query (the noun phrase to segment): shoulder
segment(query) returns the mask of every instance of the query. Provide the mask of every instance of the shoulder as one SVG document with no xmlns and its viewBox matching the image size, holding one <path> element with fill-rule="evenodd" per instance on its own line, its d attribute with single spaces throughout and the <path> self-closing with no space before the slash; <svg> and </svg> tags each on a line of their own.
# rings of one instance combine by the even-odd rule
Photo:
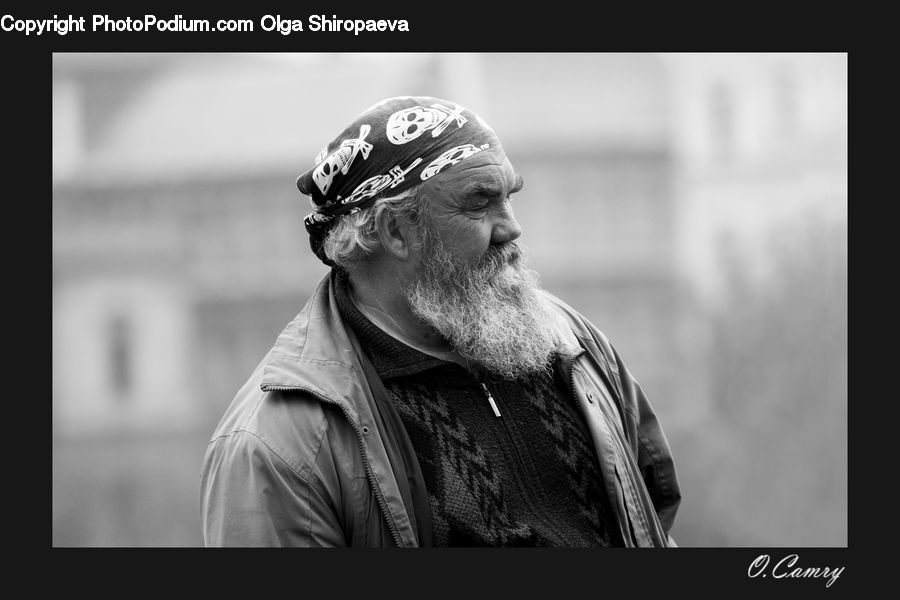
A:
<svg viewBox="0 0 900 600">
<path fill-rule="evenodd" d="M 333 415 L 318 399 L 300 391 L 285 391 L 279 390 L 263 391 L 260 387 L 259 367 L 237 394 L 220 421 L 209 442 L 209 453 L 219 452 L 230 455 L 253 453 L 271 454 L 304 478 L 312 470 L 326 435 L 335 422 Z"/>
<path fill-rule="evenodd" d="M 564 320 L 566 325 L 580 342 L 583 347 L 587 341 L 589 346 L 594 346 L 608 358 L 612 358 L 614 354 L 613 348 L 606 335 L 596 326 L 587 319 L 578 311 L 555 295 L 545 290 L 540 290 L 543 295 L 556 310 L 558 315 Z"/>
<path fill-rule="evenodd" d="M 605 334 L 578 311 L 551 293 L 544 291 L 545 297 L 556 308 L 558 316 L 565 322 L 565 326 L 577 340 L 578 345 L 595 359 L 596 366 L 607 379 L 611 392 L 619 398 L 623 397 L 623 374 L 627 376 L 627 371 L 621 361 L 619 354 Z M 629 410 L 634 411 L 634 406 L 626 406 Z"/>
</svg>

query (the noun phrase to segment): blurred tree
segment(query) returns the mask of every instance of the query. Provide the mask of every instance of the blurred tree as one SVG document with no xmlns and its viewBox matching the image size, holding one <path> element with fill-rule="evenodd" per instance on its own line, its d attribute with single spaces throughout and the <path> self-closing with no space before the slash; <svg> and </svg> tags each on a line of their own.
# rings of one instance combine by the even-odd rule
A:
<svg viewBox="0 0 900 600">
<path fill-rule="evenodd" d="M 752 257 L 739 251 L 735 243 L 724 242 L 720 256 L 727 278 L 727 309 L 713 318 L 712 367 L 713 439 L 722 446 L 712 453 L 711 489 L 704 502 L 730 506 L 721 514 L 740 515 L 737 522 L 716 525 L 737 532 L 736 545 L 846 545 L 847 425 L 847 224 L 818 214 L 807 214 L 797 220 L 772 228 Z M 741 476 L 717 477 L 716 473 L 737 473 Z"/>
</svg>

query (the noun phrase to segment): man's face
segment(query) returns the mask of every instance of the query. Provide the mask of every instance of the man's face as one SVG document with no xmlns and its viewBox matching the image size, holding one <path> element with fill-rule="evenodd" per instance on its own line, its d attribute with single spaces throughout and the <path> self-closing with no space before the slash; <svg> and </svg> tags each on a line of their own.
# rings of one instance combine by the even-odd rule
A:
<svg viewBox="0 0 900 600">
<path fill-rule="evenodd" d="M 474 266 L 483 258 L 490 247 L 504 244 L 518 238 L 522 231 L 512 212 L 510 196 L 522 189 L 523 179 L 515 171 L 501 148 L 484 150 L 425 182 L 420 193 L 425 200 L 426 210 L 425 221 L 431 231 L 438 236 L 446 250 L 459 262 Z"/>
<path fill-rule="evenodd" d="M 465 359 L 497 375 L 511 379 L 546 369 L 557 343 L 552 327 L 552 308 L 540 293 L 536 273 L 524 267 L 524 254 L 514 240 L 522 233 L 509 207 L 508 196 L 521 187 L 521 178 L 516 176 L 508 160 L 500 152 L 466 164 L 467 168 L 449 172 L 428 189 L 424 189 L 426 208 L 419 229 L 425 243 L 415 250 L 416 279 L 404 291 L 412 312 L 440 335 Z"/>
</svg>

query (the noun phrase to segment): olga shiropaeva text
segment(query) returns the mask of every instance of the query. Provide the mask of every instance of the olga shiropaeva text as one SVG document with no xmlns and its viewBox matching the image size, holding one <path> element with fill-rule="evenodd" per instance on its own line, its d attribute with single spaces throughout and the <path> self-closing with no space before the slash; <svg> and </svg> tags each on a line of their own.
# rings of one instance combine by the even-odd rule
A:
<svg viewBox="0 0 900 600">
<path fill-rule="evenodd" d="M 769 555 L 761 554 L 750 564 L 747 575 L 751 578 L 770 576 L 775 579 L 790 578 L 827 578 L 826 588 L 831 586 L 843 572 L 844 567 L 795 567 L 800 557 L 796 554 L 790 554 L 782 558 L 772 566 L 770 570 L 768 568 L 771 562 Z"/>
</svg>

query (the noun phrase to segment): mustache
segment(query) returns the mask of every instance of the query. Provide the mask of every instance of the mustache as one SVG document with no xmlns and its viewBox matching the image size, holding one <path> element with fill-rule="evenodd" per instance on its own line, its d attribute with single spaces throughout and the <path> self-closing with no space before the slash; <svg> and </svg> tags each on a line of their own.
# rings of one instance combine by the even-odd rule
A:
<svg viewBox="0 0 900 600">
<path fill-rule="evenodd" d="M 524 260 L 524 251 L 514 240 L 500 244 L 491 246 L 479 262 L 478 269 L 493 272 L 498 272 L 508 265 L 517 266 Z"/>
</svg>

